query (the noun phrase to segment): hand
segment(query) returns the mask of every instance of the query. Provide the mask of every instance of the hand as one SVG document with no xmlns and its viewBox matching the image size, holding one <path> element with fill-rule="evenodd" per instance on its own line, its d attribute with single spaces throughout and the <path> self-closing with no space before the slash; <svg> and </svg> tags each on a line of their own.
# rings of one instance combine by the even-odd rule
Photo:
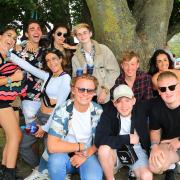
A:
<svg viewBox="0 0 180 180">
<path fill-rule="evenodd" d="M 40 125 L 36 125 L 38 126 L 38 130 L 35 134 L 34 133 L 35 137 L 42 138 L 44 136 L 45 132 Z"/>
<path fill-rule="evenodd" d="M 168 144 L 168 148 L 171 152 L 172 151 L 176 152 L 178 148 L 179 150 L 180 146 L 180 140 L 179 142 L 178 138 L 172 138 L 174 139 L 165 140 L 161 141 L 161 143 L 165 143 Z"/>
<path fill-rule="evenodd" d="M 16 44 L 14 48 L 15 51 L 18 52 L 22 51 L 22 47 L 20 45 Z"/>
<path fill-rule="evenodd" d="M 81 166 L 87 159 L 86 157 L 78 155 L 75 154 L 73 157 L 71 157 L 70 161 L 72 165 L 73 166 L 77 168 Z"/>
<path fill-rule="evenodd" d="M 14 74 L 10 76 L 10 79 L 13 81 L 11 82 L 17 81 L 21 81 L 23 78 L 23 72 L 21 70 L 17 70 L 17 72 L 16 70 Z"/>
<path fill-rule="evenodd" d="M 165 156 L 163 152 L 159 147 L 159 145 L 155 144 L 154 144 L 151 149 L 151 151 L 149 161 L 151 167 L 152 165 L 153 169 L 156 169 L 157 173 L 163 171 L 163 165 L 165 162 Z"/>
<path fill-rule="evenodd" d="M 37 51 L 37 48 L 35 47 L 34 46 L 30 41 L 27 41 L 26 48 L 26 50 L 33 53 Z"/>
<path fill-rule="evenodd" d="M 104 89 L 102 89 L 97 98 L 97 102 L 101 104 L 105 103 L 105 100 L 107 96 L 106 90 Z"/>
<path fill-rule="evenodd" d="M 135 134 L 130 134 L 130 144 L 138 144 L 139 142 L 139 137 L 137 133 L 133 133 Z"/>
</svg>

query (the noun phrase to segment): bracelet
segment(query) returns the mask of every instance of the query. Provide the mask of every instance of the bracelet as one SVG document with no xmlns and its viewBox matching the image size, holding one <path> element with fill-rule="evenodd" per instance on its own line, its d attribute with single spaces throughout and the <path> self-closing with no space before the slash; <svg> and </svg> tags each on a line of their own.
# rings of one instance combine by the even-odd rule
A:
<svg viewBox="0 0 180 180">
<path fill-rule="evenodd" d="M 80 143 L 78 141 L 78 148 L 79 146 L 78 152 L 80 152 Z"/>
<path fill-rule="evenodd" d="M 12 81 L 10 77 L 7 77 L 7 83 L 9 88 L 10 86 L 10 90 L 12 90 Z"/>
<path fill-rule="evenodd" d="M 159 145 L 159 143 L 157 142 L 151 142 L 150 150 L 151 148 L 152 150 L 153 145 Z"/>
</svg>

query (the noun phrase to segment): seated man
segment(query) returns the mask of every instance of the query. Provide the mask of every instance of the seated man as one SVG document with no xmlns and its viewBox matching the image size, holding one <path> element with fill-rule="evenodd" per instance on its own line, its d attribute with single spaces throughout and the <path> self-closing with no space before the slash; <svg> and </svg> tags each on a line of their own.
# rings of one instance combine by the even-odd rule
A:
<svg viewBox="0 0 180 180">
<path fill-rule="evenodd" d="M 148 168 L 148 152 L 150 144 L 149 134 L 147 122 L 147 114 L 150 106 L 148 106 L 150 102 L 139 102 L 136 106 L 135 104 L 136 100 L 134 94 L 129 86 L 125 85 L 120 85 L 114 89 L 113 95 L 114 101 L 107 103 L 103 112 L 99 123 L 96 129 L 95 142 L 96 147 L 99 147 L 98 154 L 99 159 L 105 175 L 107 180 L 113 180 L 114 177 L 113 170 L 118 163 L 120 163 L 117 155 L 116 150 L 120 149 L 124 144 L 128 145 L 132 144 L 138 158 L 138 159 L 134 164 L 129 166 L 133 171 L 138 179 L 145 180 L 152 180 L 153 177 L 152 174 Z M 131 133 L 133 128 L 135 134 Z"/>
<path fill-rule="evenodd" d="M 175 180 L 175 177 L 173 169 L 175 168 L 175 163 L 180 160 L 180 150 L 178 150 L 180 147 L 180 143 L 179 139 L 180 135 L 180 86 L 178 78 L 175 74 L 169 71 L 165 71 L 160 74 L 157 79 L 158 91 L 161 98 L 158 98 L 156 102 L 153 103 L 152 107 L 152 111 L 150 115 L 150 128 L 151 150 L 149 162 L 151 171 L 154 173 L 161 173 L 166 170 L 166 175 L 165 180 Z"/>
<path fill-rule="evenodd" d="M 71 85 L 72 90 L 73 100 L 68 100 L 65 104 L 60 107 L 56 108 L 53 115 L 48 137 L 48 143 L 47 143 L 50 154 L 48 162 L 48 168 L 50 179 L 53 180 L 65 179 L 66 174 L 77 172 L 80 174 L 80 178 L 86 180 L 101 180 L 103 175 L 102 169 L 95 153 L 96 153 L 97 149 L 93 143 L 95 134 L 96 127 L 99 121 L 102 112 L 102 108 L 96 103 L 92 102 L 92 98 L 96 93 L 98 83 L 96 78 L 93 76 L 87 75 L 83 75 L 78 77 L 73 78 Z"/>
</svg>

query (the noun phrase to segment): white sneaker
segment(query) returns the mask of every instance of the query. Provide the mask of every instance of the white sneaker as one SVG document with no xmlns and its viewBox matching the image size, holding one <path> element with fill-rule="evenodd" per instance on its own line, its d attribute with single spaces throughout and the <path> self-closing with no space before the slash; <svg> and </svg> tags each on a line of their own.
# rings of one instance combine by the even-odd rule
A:
<svg viewBox="0 0 180 180">
<path fill-rule="evenodd" d="M 33 169 L 33 171 L 29 176 L 24 179 L 25 180 L 50 180 L 50 178 L 48 176 L 48 170 L 46 169 L 41 172 L 37 171 L 39 170 Z"/>
<path fill-rule="evenodd" d="M 65 180 L 71 180 L 71 174 L 67 174 L 65 178 Z"/>
</svg>

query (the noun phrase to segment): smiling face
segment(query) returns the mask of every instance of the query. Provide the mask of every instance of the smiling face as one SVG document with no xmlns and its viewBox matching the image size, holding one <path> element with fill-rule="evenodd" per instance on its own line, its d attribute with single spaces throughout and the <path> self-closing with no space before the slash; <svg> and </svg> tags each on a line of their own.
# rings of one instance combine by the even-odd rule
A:
<svg viewBox="0 0 180 180">
<path fill-rule="evenodd" d="M 134 105 L 136 101 L 135 98 L 131 98 L 131 99 L 127 97 L 121 97 L 115 101 L 114 104 L 114 105 L 120 114 L 121 116 L 126 117 L 130 115 L 132 111 L 133 107 L 133 105 Z"/>
<path fill-rule="evenodd" d="M 45 56 L 46 63 L 48 67 L 54 75 L 58 75 L 62 72 L 62 68 L 61 64 L 62 62 L 62 58 L 60 58 L 54 53 L 51 52 L 49 53 Z"/>
<path fill-rule="evenodd" d="M 39 43 L 40 40 L 42 36 L 42 33 L 40 25 L 37 23 L 32 23 L 30 24 L 29 25 L 27 31 L 25 34 L 29 41 L 33 42 L 31 43 L 37 43 L 35 44 Z"/>
<path fill-rule="evenodd" d="M 157 82 L 159 95 L 161 96 L 161 97 L 167 105 L 168 107 L 172 107 L 178 103 L 179 103 L 180 91 L 180 86 L 178 80 L 174 77 L 164 77 L 164 78 L 160 80 Z M 162 93 L 162 90 L 161 89 L 165 89 Z M 174 88 L 171 87 L 175 86 L 174 87 Z"/>
<path fill-rule="evenodd" d="M 59 27 L 59 29 L 58 27 L 53 35 L 54 39 L 54 44 L 61 45 L 62 45 L 67 37 L 67 29 L 64 27 Z"/>
<path fill-rule="evenodd" d="M 156 59 L 156 65 L 160 73 L 161 72 L 168 70 L 169 66 L 169 62 L 168 58 L 166 54 L 159 54 Z"/>
<path fill-rule="evenodd" d="M 7 51 L 14 47 L 15 43 L 16 43 L 17 35 L 15 31 L 10 29 L 6 31 L 1 35 L 0 36 L 0 41 L 2 48 L 4 48 L 5 51 Z"/>
<path fill-rule="evenodd" d="M 95 85 L 93 81 L 93 80 L 82 78 L 81 78 L 77 80 L 74 86 L 73 88 L 72 86 L 72 93 L 74 97 L 74 103 L 76 108 L 79 109 L 79 107 L 89 107 L 89 105 L 93 97 L 96 93 L 95 92 Z"/>
<path fill-rule="evenodd" d="M 139 67 L 139 63 L 137 57 L 134 57 L 130 59 L 130 61 L 127 60 L 122 62 L 121 66 L 125 74 L 125 76 L 130 77 L 135 77 L 136 76 L 136 72 Z"/>
<path fill-rule="evenodd" d="M 79 41 L 80 42 L 84 44 L 85 43 L 89 43 L 91 40 L 92 33 L 93 32 L 89 31 L 90 30 L 84 27 L 77 29 L 76 34 L 76 36 Z"/>
</svg>

